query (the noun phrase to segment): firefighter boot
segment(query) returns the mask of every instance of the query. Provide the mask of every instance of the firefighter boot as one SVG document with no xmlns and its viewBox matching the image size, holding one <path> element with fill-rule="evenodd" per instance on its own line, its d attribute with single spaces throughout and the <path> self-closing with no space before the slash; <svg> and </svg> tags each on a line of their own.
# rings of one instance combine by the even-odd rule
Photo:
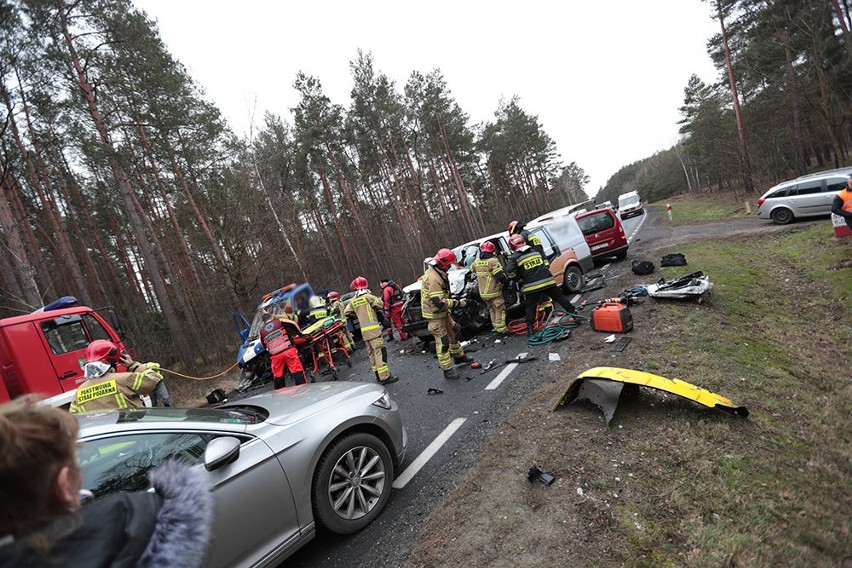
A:
<svg viewBox="0 0 852 568">
<path fill-rule="evenodd" d="M 384 380 L 378 380 L 379 384 L 385 385 L 397 382 L 399 379 L 398 377 L 391 375 L 389 377 Z"/>
<path fill-rule="evenodd" d="M 460 376 L 458 372 L 455 368 L 450 368 L 452 369 L 443 370 L 444 376 L 445 379 L 450 380 L 454 380 L 459 379 Z"/>
<path fill-rule="evenodd" d="M 466 354 L 463 354 L 458 356 L 454 355 L 452 360 L 456 363 L 454 364 L 472 363 L 474 360 Z"/>
</svg>

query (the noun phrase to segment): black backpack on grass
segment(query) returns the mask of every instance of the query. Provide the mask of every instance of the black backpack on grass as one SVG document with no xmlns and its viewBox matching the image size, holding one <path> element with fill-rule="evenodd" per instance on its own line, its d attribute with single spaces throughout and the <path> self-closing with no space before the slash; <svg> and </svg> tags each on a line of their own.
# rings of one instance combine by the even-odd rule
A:
<svg viewBox="0 0 852 568">
<path fill-rule="evenodd" d="M 653 273 L 655 269 L 655 266 L 653 262 L 645 260 L 633 260 L 631 265 L 633 273 L 637 275 L 648 275 Z"/>
<path fill-rule="evenodd" d="M 674 253 L 670 254 L 667 254 L 662 257 L 661 262 L 661 267 L 674 266 L 686 266 L 687 262 L 684 255 L 680 253 Z"/>
</svg>

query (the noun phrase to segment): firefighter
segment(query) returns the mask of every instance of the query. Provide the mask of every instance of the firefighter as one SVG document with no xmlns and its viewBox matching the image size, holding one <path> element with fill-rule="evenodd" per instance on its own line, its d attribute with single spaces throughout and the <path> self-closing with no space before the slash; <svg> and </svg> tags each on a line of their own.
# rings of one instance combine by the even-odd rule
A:
<svg viewBox="0 0 852 568">
<path fill-rule="evenodd" d="M 307 326 L 325 319 L 330 316 L 328 310 L 322 298 L 315 295 L 310 297 L 309 301 L 309 305 L 306 316 Z"/>
<path fill-rule="evenodd" d="M 449 311 L 456 306 L 466 307 L 466 299 L 453 300 L 449 296 L 449 284 L 447 272 L 456 259 L 455 252 L 445 248 L 439 250 L 429 263 L 429 267 L 421 278 L 421 307 L 423 318 L 428 320 L 428 329 L 435 339 L 436 351 L 439 366 L 443 371 L 445 379 L 458 379 L 459 375 L 452 363 L 469 363 L 474 362 L 469 356 L 465 355 L 453 329 L 454 323 Z"/>
<path fill-rule="evenodd" d="M 497 333 L 504 334 L 508 333 L 506 322 L 505 300 L 503 296 L 503 286 L 508 282 L 508 278 L 504 272 L 502 262 L 495 256 L 496 248 L 492 241 L 484 241 L 480 246 L 479 258 L 472 263 L 472 270 L 476 275 L 480 296 L 487 305 L 493 328 Z"/>
<path fill-rule="evenodd" d="M 259 334 L 261 343 L 271 356 L 271 366 L 274 379 L 273 388 L 279 390 L 286 387 L 286 372 L 288 369 L 294 380 L 294 385 L 307 384 L 307 375 L 299 355 L 298 346 L 307 342 L 307 338 L 303 335 L 297 323 L 290 320 L 272 316 L 269 312 L 264 312 L 262 317 L 264 322 Z"/>
<path fill-rule="evenodd" d="M 85 353 L 85 362 L 84 370 L 86 381 L 80 385 L 70 406 L 70 413 L 82 413 L 112 409 L 131 408 L 141 408 L 145 406 L 139 396 L 151 395 L 158 389 L 164 405 L 171 406 L 170 399 L 162 375 L 159 371 L 160 364 L 151 362 L 143 364 L 136 362 L 126 353 L 122 353 L 113 342 L 105 340 L 95 340 L 87 346 Z M 117 372 L 119 363 L 126 368 L 126 372 Z"/>
<path fill-rule="evenodd" d="M 385 317 L 393 324 L 387 327 L 388 342 L 394 340 L 392 325 L 396 327 L 400 336 L 400 340 L 405 341 L 410 337 L 403 330 L 403 315 L 404 293 L 400 286 L 393 281 L 385 278 L 380 281 L 381 287 L 381 292 Z"/>
<path fill-rule="evenodd" d="M 546 258 L 543 245 L 540 238 L 536 235 L 531 234 L 525 227 L 524 223 L 517 221 L 511 221 L 508 227 L 509 235 L 520 234 L 526 243 L 538 251 L 543 258 Z"/>
<path fill-rule="evenodd" d="M 383 317 L 383 305 L 381 300 L 369 292 L 367 279 L 359 275 L 352 282 L 350 287 L 357 292 L 355 297 L 349 301 L 344 310 L 345 317 L 357 316 L 360 324 L 362 338 L 367 347 L 371 366 L 379 383 L 384 385 L 396 382 L 398 378 L 391 375 L 387 362 L 387 353 L 382 337 L 382 325 L 380 321 Z"/>
<path fill-rule="evenodd" d="M 537 306 L 546 296 L 556 302 L 569 314 L 576 314 L 576 310 L 569 300 L 558 287 L 549 269 L 549 262 L 536 249 L 526 243 L 522 235 L 516 234 L 510 237 L 509 244 L 513 252 L 506 267 L 506 272 L 509 278 L 513 278 L 521 283 L 521 290 L 525 298 L 527 336 L 532 335 Z"/>
<path fill-rule="evenodd" d="M 339 293 L 335 291 L 330 291 L 327 296 L 328 302 L 328 310 L 330 315 L 345 322 L 348 320 L 344 315 L 344 309 L 345 307 L 340 299 Z M 344 335 L 347 343 L 346 346 L 347 351 L 353 351 L 355 346 L 353 337 L 347 325 L 344 329 Z"/>
</svg>

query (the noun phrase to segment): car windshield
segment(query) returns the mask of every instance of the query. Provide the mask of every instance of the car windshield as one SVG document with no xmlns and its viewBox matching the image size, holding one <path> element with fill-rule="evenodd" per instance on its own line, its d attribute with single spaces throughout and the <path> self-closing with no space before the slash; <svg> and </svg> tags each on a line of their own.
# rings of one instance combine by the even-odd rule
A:
<svg viewBox="0 0 852 568">
<path fill-rule="evenodd" d="M 632 196 L 619 200 L 619 208 L 631 207 L 639 204 L 640 200 L 639 196 Z"/>
</svg>

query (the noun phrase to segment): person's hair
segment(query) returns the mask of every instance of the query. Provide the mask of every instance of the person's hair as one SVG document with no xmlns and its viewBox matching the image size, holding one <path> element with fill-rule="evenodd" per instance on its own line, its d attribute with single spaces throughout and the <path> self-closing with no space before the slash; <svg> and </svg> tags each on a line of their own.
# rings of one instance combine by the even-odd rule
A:
<svg viewBox="0 0 852 568">
<path fill-rule="evenodd" d="M 0 515 L 0 535 L 10 535 L 19 538 L 38 530 L 48 523 L 68 513 L 67 507 L 58 503 L 54 496 L 55 479 L 63 466 L 76 467 L 76 441 L 78 426 L 76 419 L 65 410 L 36 404 L 38 398 L 31 396 L 25 396 L 0 406 Z"/>
</svg>

